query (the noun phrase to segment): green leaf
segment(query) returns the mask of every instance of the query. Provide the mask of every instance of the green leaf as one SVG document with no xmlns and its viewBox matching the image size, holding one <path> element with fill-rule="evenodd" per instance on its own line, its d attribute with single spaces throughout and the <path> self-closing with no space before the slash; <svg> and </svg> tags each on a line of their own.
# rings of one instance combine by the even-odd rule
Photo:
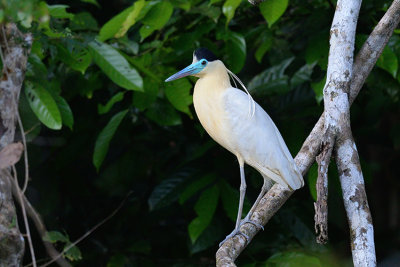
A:
<svg viewBox="0 0 400 267">
<path fill-rule="evenodd" d="M 318 166 L 315 162 L 310 168 L 307 175 L 308 184 L 310 193 L 315 202 L 316 201 L 317 201 L 316 183 L 318 176 Z"/>
<path fill-rule="evenodd" d="M 69 13 L 65 10 L 70 6 L 66 5 L 47 5 L 49 12 L 50 16 L 55 17 L 53 18 L 63 19 L 67 18 L 68 19 L 73 19 L 74 15 L 71 13 Z"/>
<path fill-rule="evenodd" d="M 249 92 L 257 94 L 261 96 L 268 95 L 276 93 L 281 94 L 288 92 L 290 89 L 288 83 L 289 77 L 283 73 L 295 58 L 291 57 L 281 62 L 280 64 L 270 67 L 254 77 L 250 82 L 248 86 Z"/>
<path fill-rule="evenodd" d="M 171 4 L 172 3 L 174 7 L 180 8 L 186 11 L 189 11 L 191 6 L 191 2 L 186 0 L 171 0 Z"/>
<path fill-rule="evenodd" d="M 267 22 L 270 28 L 282 15 L 283 15 L 288 6 L 288 0 L 267 0 L 269 1 L 262 2 L 259 6 L 261 13 Z"/>
<path fill-rule="evenodd" d="M 209 248 L 216 245 L 220 240 L 221 242 L 220 237 L 223 236 L 224 232 L 222 223 L 220 223 L 216 220 L 214 220 L 202 233 L 199 237 L 195 242 L 194 244 L 191 244 L 190 249 L 191 254 L 197 253 L 203 251 L 208 248 Z"/>
<path fill-rule="evenodd" d="M 37 84 L 27 81 L 25 83 L 25 93 L 31 108 L 40 121 L 49 128 L 52 129 L 57 130 L 61 129 L 62 124 L 62 120 L 60 112 L 55 101 L 51 95 L 44 88 Z"/>
<path fill-rule="evenodd" d="M 25 132 L 25 136 L 28 143 L 31 141 L 39 135 L 41 128 L 41 124 L 37 117 L 32 111 L 32 110 L 25 94 L 24 94 L 20 96 L 18 107 L 19 109 L 19 114 L 21 118 Z"/>
<path fill-rule="evenodd" d="M 270 33 L 267 38 L 264 38 L 261 44 L 257 49 L 255 53 L 255 57 L 257 61 L 257 62 L 261 63 L 262 59 L 267 51 L 271 49 L 273 41 L 272 36 Z"/>
<path fill-rule="evenodd" d="M 224 180 L 221 180 L 219 184 L 221 193 L 222 204 L 227 216 L 233 221 L 235 222 L 237 218 L 238 209 L 240 194 L 238 190 L 233 188 L 233 187 Z M 244 201 L 243 210 L 243 214 L 248 214 L 246 213 L 250 210 L 251 206 L 250 202 L 246 199 Z"/>
<path fill-rule="evenodd" d="M 71 245 L 71 243 L 69 242 L 67 243 L 66 243 L 64 248 L 64 253 L 65 257 L 71 261 L 75 261 L 83 259 L 82 258 L 81 252 L 77 246 L 73 246 L 67 250 L 65 250 L 65 249 Z"/>
<path fill-rule="evenodd" d="M 305 56 L 305 60 L 307 64 L 313 64 L 314 62 L 318 62 L 318 67 L 319 65 L 322 70 L 326 70 L 327 68 L 329 49 L 329 36 L 324 33 L 321 33 L 311 37 L 308 42 L 308 47 L 307 45 Z"/>
<path fill-rule="evenodd" d="M 242 69 L 245 63 L 246 57 L 246 44 L 245 39 L 241 34 L 233 32 L 230 32 L 228 36 L 225 38 L 226 42 L 226 52 L 227 56 L 226 61 L 229 67 L 232 72 L 237 73 Z"/>
<path fill-rule="evenodd" d="M 323 91 L 326 81 L 326 76 L 318 82 L 311 83 L 311 86 L 315 94 L 315 97 L 318 104 L 323 100 Z"/>
<path fill-rule="evenodd" d="M 71 68 L 74 70 L 79 71 L 83 74 L 84 74 L 87 68 L 88 68 L 92 61 L 92 57 L 88 50 L 87 49 L 83 49 L 78 52 L 78 53 L 74 54 L 70 53 L 63 45 L 59 44 L 57 46 L 56 44 L 58 55 L 58 59 L 59 59 L 66 64 Z"/>
<path fill-rule="evenodd" d="M 113 96 L 106 104 L 107 105 L 98 104 L 98 114 L 104 114 L 108 112 L 112 108 L 114 104 L 119 102 L 123 100 L 125 92 L 119 92 Z"/>
<path fill-rule="evenodd" d="M 311 64 L 307 64 L 302 67 L 295 73 L 290 81 L 292 87 L 295 87 L 305 82 L 310 80 L 314 67 L 316 64 L 316 62 L 315 62 Z"/>
<path fill-rule="evenodd" d="M 285 267 L 322 267 L 320 260 L 316 257 L 314 256 L 308 255 L 302 252 L 290 251 L 286 252 L 279 252 L 270 257 L 267 262 L 268 266 L 271 264 L 274 266 Z"/>
<path fill-rule="evenodd" d="M 134 92 L 132 101 L 133 105 L 141 111 L 143 111 L 156 101 L 160 86 L 159 83 L 152 79 L 148 76 L 144 76 L 144 92 Z"/>
<path fill-rule="evenodd" d="M 139 32 L 141 36 L 142 41 L 155 31 L 161 29 L 168 21 L 171 16 L 173 11 L 173 7 L 171 3 L 167 1 L 161 1 L 154 5 L 142 20 L 142 22 L 144 25 L 140 28 Z"/>
<path fill-rule="evenodd" d="M 222 11 L 223 13 L 226 17 L 227 19 L 226 24 L 227 26 L 233 17 L 234 17 L 235 11 L 242 1 L 243 0 L 226 0 L 222 8 Z"/>
<path fill-rule="evenodd" d="M 69 238 L 64 235 L 61 233 L 57 231 L 47 231 L 43 237 L 42 238 L 43 240 L 51 243 L 55 243 L 60 241 L 61 242 L 69 242 Z"/>
<path fill-rule="evenodd" d="M 70 23 L 70 27 L 72 31 L 85 30 L 99 31 L 98 30 L 98 25 L 96 20 L 90 13 L 86 12 L 82 12 L 82 13 L 75 14 L 73 19 L 72 19 Z"/>
<path fill-rule="evenodd" d="M 95 6 L 100 7 L 100 6 L 97 1 L 98 0 L 81 0 L 81 2 L 83 2 L 95 5 Z"/>
<path fill-rule="evenodd" d="M 111 19 L 105 24 L 104 24 L 99 33 L 98 40 L 103 41 L 113 37 L 115 38 L 119 38 L 125 35 L 128 30 L 132 26 L 136 23 L 141 11 L 146 3 L 144 0 L 137 1 L 131 6 L 120 13 Z"/>
<path fill-rule="evenodd" d="M 107 153 L 109 146 L 110 142 L 122 120 L 125 116 L 127 114 L 128 110 L 124 110 L 114 115 L 108 123 L 104 128 L 99 134 L 96 141 L 95 146 L 93 157 L 93 163 L 98 171 Z"/>
<path fill-rule="evenodd" d="M 58 95 L 55 95 L 54 98 L 59 109 L 61 115 L 62 121 L 62 123 L 68 127 L 72 130 L 73 128 L 74 120 L 72 111 L 69 105 L 66 100 L 62 97 Z"/>
<path fill-rule="evenodd" d="M 127 61 L 117 50 L 110 46 L 104 43 L 96 41 L 92 41 L 89 45 L 92 53 L 93 58 L 95 62 L 102 70 L 113 82 L 122 87 L 129 90 L 134 90 L 143 91 L 143 82 L 141 77 L 135 69 L 131 67 Z"/>
<path fill-rule="evenodd" d="M 196 180 L 188 186 L 186 188 L 180 195 L 179 199 L 179 203 L 182 205 L 184 203 L 197 192 L 199 191 L 208 185 L 216 179 L 216 175 L 212 173 L 204 176 Z"/>
<path fill-rule="evenodd" d="M 173 126 L 181 124 L 181 118 L 180 116 L 170 104 L 159 99 L 159 100 L 153 103 L 146 112 L 146 116 L 158 124 L 162 126 Z"/>
<path fill-rule="evenodd" d="M 155 187 L 148 200 L 148 203 L 150 210 L 155 210 L 167 206 L 178 199 L 181 191 L 182 191 L 184 183 L 193 176 L 196 171 L 195 169 L 187 167 L 181 169 L 174 173 Z"/>
<path fill-rule="evenodd" d="M 381 55 L 377 61 L 376 65 L 390 73 L 395 79 L 397 74 L 398 68 L 398 60 L 396 55 L 392 50 L 390 47 L 386 46 L 383 51 Z"/>
<path fill-rule="evenodd" d="M 215 211 L 217 207 L 219 195 L 219 189 L 217 185 L 214 186 L 204 191 L 198 200 L 195 205 L 195 210 L 198 216 L 193 220 L 191 222 L 188 226 L 188 230 L 190 238 L 193 244 L 207 227 L 210 223 L 214 215 Z"/>
<path fill-rule="evenodd" d="M 192 85 L 191 84 L 188 80 L 189 79 L 183 78 L 185 79 L 180 79 L 176 81 L 168 83 L 166 83 L 165 88 L 165 93 L 167 98 L 174 107 L 178 110 L 187 114 L 192 118 L 193 117 L 190 111 L 189 107 L 193 102 L 193 97 L 190 92 L 191 92 Z"/>
</svg>

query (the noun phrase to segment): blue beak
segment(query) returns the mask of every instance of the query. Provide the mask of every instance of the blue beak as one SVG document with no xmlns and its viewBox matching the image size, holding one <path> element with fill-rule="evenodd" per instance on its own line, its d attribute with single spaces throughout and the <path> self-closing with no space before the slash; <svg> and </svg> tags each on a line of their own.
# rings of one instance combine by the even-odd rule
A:
<svg viewBox="0 0 400 267">
<path fill-rule="evenodd" d="M 203 70 L 205 66 L 201 65 L 200 61 L 190 65 L 178 72 L 166 79 L 165 82 L 169 82 L 187 76 L 196 74 Z"/>
</svg>

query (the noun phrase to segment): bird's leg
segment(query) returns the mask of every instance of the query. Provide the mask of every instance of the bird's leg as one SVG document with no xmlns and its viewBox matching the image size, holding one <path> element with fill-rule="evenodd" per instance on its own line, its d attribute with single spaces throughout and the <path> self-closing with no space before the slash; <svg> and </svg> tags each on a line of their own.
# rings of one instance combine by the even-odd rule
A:
<svg viewBox="0 0 400 267">
<path fill-rule="evenodd" d="M 243 235 L 248 241 L 249 237 L 248 236 L 240 232 L 241 221 L 243 206 L 245 196 L 246 188 L 246 184 L 244 170 L 244 162 L 239 157 L 240 173 L 241 179 L 240 192 L 240 196 L 238 212 L 237 216 L 236 225 L 234 231 L 225 238 L 219 245 L 220 246 L 224 243 L 229 239 L 237 234 Z"/>
<path fill-rule="evenodd" d="M 270 188 L 270 184 L 268 180 L 264 178 L 264 183 L 262 187 L 261 191 L 252 207 L 244 219 L 241 221 L 240 226 L 241 226 L 246 223 L 250 223 L 264 230 L 264 228 L 262 225 L 255 222 L 251 220 L 251 216 L 253 215 L 254 211 L 262 198 L 269 189 Z"/>
</svg>

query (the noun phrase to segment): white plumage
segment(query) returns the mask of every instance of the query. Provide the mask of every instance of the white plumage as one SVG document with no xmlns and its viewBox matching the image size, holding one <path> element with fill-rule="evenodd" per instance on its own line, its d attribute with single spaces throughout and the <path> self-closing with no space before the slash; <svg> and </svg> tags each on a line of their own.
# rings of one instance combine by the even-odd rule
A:
<svg viewBox="0 0 400 267">
<path fill-rule="evenodd" d="M 258 170 L 263 176 L 272 180 L 282 185 L 287 186 L 293 189 L 297 189 L 303 186 L 303 179 L 281 135 L 273 122 L 267 113 L 255 102 L 255 111 L 253 116 L 249 115 L 249 103 L 247 94 L 240 90 L 231 86 L 228 74 L 223 63 L 219 61 L 209 63 L 209 65 L 214 64 L 212 71 L 208 69 L 206 74 L 200 75 L 200 79 L 196 83 L 194 91 L 194 104 L 197 115 L 202 125 L 213 139 L 236 156 L 239 160 L 244 162 Z"/>
<path fill-rule="evenodd" d="M 245 235 L 240 232 L 240 226 L 245 223 L 250 223 L 263 228 L 251 220 L 251 216 L 262 197 L 270 187 L 270 180 L 295 190 L 305 185 L 303 179 L 280 133 L 268 114 L 243 91 L 233 87 L 230 82 L 229 71 L 221 61 L 214 59 L 212 53 L 205 49 L 195 51 L 192 64 L 165 81 L 169 81 L 189 75 L 193 75 L 199 77 L 194 89 L 193 100 L 196 113 L 202 125 L 210 136 L 218 143 L 235 155 L 239 161 L 241 181 L 239 207 L 235 229 L 220 245 L 229 238 L 237 234 Z M 258 170 L 264 178 L 264 184 L 260 194 L 245 219 L 241 221 L 242 210 L 246 187 L 244 168 L 244 162 Z M 208 61 L 198 55 L 210 53 L 212 60 Z"/>
</svg>

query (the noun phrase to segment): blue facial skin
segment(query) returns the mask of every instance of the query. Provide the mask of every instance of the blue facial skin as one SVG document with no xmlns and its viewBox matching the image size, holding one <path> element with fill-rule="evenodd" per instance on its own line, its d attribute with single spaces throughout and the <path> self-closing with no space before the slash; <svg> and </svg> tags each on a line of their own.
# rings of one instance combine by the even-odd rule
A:
<svg viewBox="0 0 400 267">
<path fill-rule="evenodd" d="M 180 71 L 171 76 L 165 80 L 165 82 L 169 82 L 186 76 L 193 75 L 194 75 L 200 72 L 207 66 L 208 62 L 206 59 L 201 59 L 201 60 L 188 66 Z"/>
</svg>

